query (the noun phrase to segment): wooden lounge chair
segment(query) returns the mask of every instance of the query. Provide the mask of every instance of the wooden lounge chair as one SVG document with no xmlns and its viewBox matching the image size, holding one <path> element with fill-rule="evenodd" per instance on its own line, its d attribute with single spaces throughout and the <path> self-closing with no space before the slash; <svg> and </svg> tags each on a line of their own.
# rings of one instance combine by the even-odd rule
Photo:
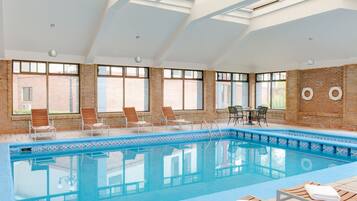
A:
<svg viewBox="0 0 357 201">
<path fill-rule="evenodd" d="M 38 137 L 56 137 L 56 129 L 54 126 L 53 120 L 50 124 L 49 118 L 48 111 L 47 109 L 32 109 L 31 112 L 31 119 L 29 123 L 29 137 L 36 141 Z"/>
<path fill-rule="evenodd" d="M 172 109 L 172 107 L 162 107 L 162 114 L 163 114 L 166 127 L 171 123 L 171 124 L 178 125 L 181 127 L 183 125 L 191 125 L 191 130 L 193 129 L 193 125 L 191 121 L 188 121 L 184 119 L 177 119 L 175 114 L 174 113 Z"/>
<path fill-rule="evenodd" d="M 100 120 L 102 121 L 98 121 L 97 114 L 95 108 L 81 108 L 81 117 L 82 123 L 81 121 L 82 128 L 82 132 L 85 132 L 86 130 L 90 130 L 90 135 L 93 136 L 95 132 L 96 131 L 100 131 L 100 132 L 103 136 L 105 130 L 107 131 L 107 135 L 109 135 L 109 125 L 104 124 L 103 119 Z"/>
<path fill-rule="evenodd" d="M 238 200 L 240 200 L 255 201 L 260 201 L 262 200 L 254 196 L 250 195 L 243 197 Z"/>
<path fill-rule="evenodd" d="M 135 107 L 124 107 L 123 110 L 125 117 L 125 124 L 127 129 L 128 127 L 128 126 L 132 125 L 137 127 L 137 131 L 139 134 L 140 128 L 148 126 L 151 126 L 152 132 L 153 130 L 153 124 L 149 122 L 147 122 L 143 120 L 139 120 Z"/>
<path fill-rule="evenodd" d="M 305 189 L 305 184 L 292 188 L 288 189 L 282 189 L 277 191 L 277 201 L 283 201 L 291 199 L 294 199 L 302 201 L 313 201 L 315 200 L 311 198 L 308 193 Z M 341 197 L 340 201 L 356 201 L 357 199 L 357 193 L 353 192 L 351 192 L 337 188 L 334 188 L 340 196 Z M 312 182 L 307 182 L 306 184 L 319 185 L 321 185 L 320 184 Z"/>
</svg>

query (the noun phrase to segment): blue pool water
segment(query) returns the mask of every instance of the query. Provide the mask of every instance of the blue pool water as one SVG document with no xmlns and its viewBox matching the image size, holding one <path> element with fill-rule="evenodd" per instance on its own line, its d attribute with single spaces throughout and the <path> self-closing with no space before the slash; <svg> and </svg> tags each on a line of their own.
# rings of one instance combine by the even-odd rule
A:
<svg viewBox="0 0 357 201">
<path fill-rule="evenodd" d="M 30 154 L 21 158 L 15 158 L 11 160 L 15 195 L 16 200 L 45 200 L 58 201 L 67 200 L 88 201 L 107 200 L 170 201 L 190 199 L 209 194 L 264 182 L 345 164 L 351 161 L 333 156 L 323 156 L 315 154 L 232 139 L 207 141 L 185 144 L 173 144 L 161 146 L 143 147 L 138 147 L 127 149 L 113 149 L 109 151 L 95 150 L 89 152 L 63 155 L 59 154 L 34 157 Z"/>
</svg>

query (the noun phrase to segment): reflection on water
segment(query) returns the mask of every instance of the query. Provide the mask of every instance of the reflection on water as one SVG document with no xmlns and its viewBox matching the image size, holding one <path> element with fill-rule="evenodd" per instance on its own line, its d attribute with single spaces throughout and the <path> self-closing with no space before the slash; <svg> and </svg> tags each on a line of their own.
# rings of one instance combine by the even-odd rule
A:
<svg viewBox="0 0 357 201">
<path fill-rule="evenodd" d="M 57 201 L 68 200 L 93 201 L 106 199 L 117 200 L 179 200 L 262 182 L 347 163 L 336 159 L 323 157 L 304 153 L 240 141 L 227 140 L 188 144 L 170 145 L 155 147 L 136 148 L 106 152 L 97 152 L 51 157 L 30 158 L 12 162 L 16 200 L 46 200 Z"/>
</svg>

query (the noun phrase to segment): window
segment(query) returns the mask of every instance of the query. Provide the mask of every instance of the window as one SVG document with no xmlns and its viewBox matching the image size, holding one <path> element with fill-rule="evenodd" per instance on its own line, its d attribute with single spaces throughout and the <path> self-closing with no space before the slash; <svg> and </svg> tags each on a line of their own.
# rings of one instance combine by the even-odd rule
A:
<svg viewBox="0 0 357 201">
<path fill-rule="evenodd" d="M 49 63 L 48 86 L 49 113 L 79 113 L 79 69 L 77 64 L 50 63 Z"/>
<path fill-rule="evenodd" d="M 233 73 L 217 72 L 216 75 L 216 109 L 223 109 L 229 106 L 240 105 L 244 107 L 248 107 L 249 97 L 249 91 L 248 74 L 237 73 Z"/>
<path fill-rule="evenodd" d="M 149 75 L 148 68 L 142 67 L 133 67 L 111 66 L 106 66 L 102 65 L 98 67 L 97 91 L 98 103 L 98 112 L 121 112 L 124 107 L 135 107 L 139 111 L 149 111 Z"/>
<path fill-rule="evenodd" d="M 166 69 L 165 69 L 164 70 L 164 106 L 171 106 L 175 110 L 199 110 L 203 109 L 203 71 L 191 70 Z"/>
<path fill-rule="evenodd" d="M 265 73 L 257 74 L 256 77 L 256 104 L 257 106 L 261 105 L 265 105 L 273 109 L 285 109 L 286 95 L 286 72 L 276 72 L 272 73 Z"/>
<path fill-rule="evenodd" d="M 48 108 L 50 113 L 79 113 L 79 68 L 78 64 L 49 63 L 45 62 L 25 61 L 13 61 L 13 114 L 29 114 L 32 108 L 37 108 L 39 109 Z"/>
<path fill-rule="evenodd" d="M 32 101 L 32 87 L 23 87 L 22 90 L 22 101 Z"/>
</svg>

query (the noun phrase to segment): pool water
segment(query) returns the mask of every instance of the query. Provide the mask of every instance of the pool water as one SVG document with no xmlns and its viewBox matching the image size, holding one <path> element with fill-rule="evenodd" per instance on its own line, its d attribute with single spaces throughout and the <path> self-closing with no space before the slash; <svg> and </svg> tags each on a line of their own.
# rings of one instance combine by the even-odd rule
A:
<svg viewBox="0 0 357 201">
<path fill-rule="evenodd" d="M 292 150 L 235 140 L 221 140 L 183 144 L 175 144 L 151 147 L 137 147 L 129 149 L 121 149 L 106 151 L 96 151 L 63 155 L 34 157 L 30 155 L 22 158 L 12 160 L 15 195 L 16 200 L 46 200 L 57 201 L 68 200 L 87 201 L 110 200 L 172 201 L 192 198 L 208 194 L 282 178 L 340 165 L 350 162 L 336 157 L 329 157 Z"/>
</svg>

